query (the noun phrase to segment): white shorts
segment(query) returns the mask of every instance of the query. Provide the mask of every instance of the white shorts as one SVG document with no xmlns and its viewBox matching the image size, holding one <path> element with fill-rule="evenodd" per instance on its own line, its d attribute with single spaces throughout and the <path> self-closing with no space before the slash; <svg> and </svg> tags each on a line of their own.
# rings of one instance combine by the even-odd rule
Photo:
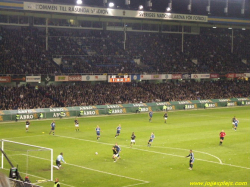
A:
<svg viewBox="0 0 250 187">
<path fill-rule="evenodd" d="M 113 154 L 113 157 L 116 157 L 114 158 L 118 157 L 118 154 Z"/>
<path fill-rule="evenodd" d="M 79 127 L 79 124 L 75 124 L 75 127 Z"/>
<path fill-rule="evenodd" d="M 167 120 L 167 117 L 163 118 L 166 120 Z"/>
<path fill-rule="evenodd" d="M 29 125 L 26 125 L 26 128 L 29 128 Z"/>
<path fill-rule="evenodd" d="M 131 140 L 131 143 L 135 143 L 135 140 Z"/>
</svg>

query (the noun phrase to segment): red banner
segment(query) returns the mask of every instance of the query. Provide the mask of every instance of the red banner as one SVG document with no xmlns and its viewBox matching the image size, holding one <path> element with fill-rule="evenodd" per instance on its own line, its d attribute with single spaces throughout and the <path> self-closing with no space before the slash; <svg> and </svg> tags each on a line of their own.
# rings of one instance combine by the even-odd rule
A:
<svg viewBox="0 0 250 187">
<path fill-rule="evenodd" d="M 80 75 L 73 75 L 75 76 L 70 76 L 68 77 L 68 81 L 82 81 L 82 76 Z"/>
<path fill-rule="evenodd" d="M 182 74 L 172 74 L 172 79 L 182 79 Z"/>
<path fill-rule="evenodd" d="M 220 77 L 219 74 L 210 74 L 210 78 L 219 78 Z"/>
<path fill-rule="evenodd" d="M 0 78 L 0 82 L 3 83 L 11 82 L 11 77 L 9 76 L 1 76 Z"/>
<path fill-rule="evenodd" d="M 230 73 L 226 74 L 226 77 L 229 78 L 235 78 L 235 73 Z"/>
</svg>

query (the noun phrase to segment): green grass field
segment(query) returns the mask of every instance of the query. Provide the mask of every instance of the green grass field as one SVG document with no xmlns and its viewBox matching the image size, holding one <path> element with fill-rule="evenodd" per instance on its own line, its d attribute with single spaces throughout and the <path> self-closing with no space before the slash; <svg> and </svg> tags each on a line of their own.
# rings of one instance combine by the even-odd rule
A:
<svg viewBox="0 0 250 187">
<path fill-rule="evenodd" d="M 62 186 L 80 187 L 84 186 L 91 187 L 127 187 L 131 186 L 154 187 L 185 187 L 190 186 L 190 182 L 234 182 L 247 182 L 247 186 L 250 186 L 250 107 L 221 108 L 202 110 L 178 111 L 168 112 L 169 117 L 165 125 L 162 112 L 154 113 L 152 122 L 148 122 L 148 113 L 89 117 L 78 118 L 80 125 L 80 132 L 75 132 L 74 123 L 74 118 L 66 119 L 56 119 L 56 132 L 55 136 L 49 134 L 51 120 L 36 120 L 32 121 L 28 132 L 25 131 L 25 121 L 16 122 L 0 123 L 0 139 L 5 139 L 30 144 L 51 148 L 54 150 L 54 161 L 60 152 L 64 152 L 64 158 L 67 163 L 62 165 L 62 169 L 58 170 L 54 169 L 54 178 L 58 177 Z M 33 182 L 38 179 L 49 178 L 49 161 L 45 159 L 37 159 L 49 153 L 33 151 L 30 154 L 28 169 L 26 167 L 27 163 L 27 152 L 23 151 L 24 148 L 11 145 L 9 147 L 11 151 L 8 152 L 8 147 L 6 143 L 5 149 L 13 163 L 19 165 L 19 171 L 23 172 L 22 177 L 28 171 L 31 181 Z M 112 157 L 112 146 L 117 142 L 122 149 L 120 161 L 113 162 Z M 185 158 L 189 153 L 189 149 L 193 149 L 195 157 L 194 167 L 192 171 L 188 170 L 189 164 L 189 158 Z M 235 116 L 240 121 L 239 126 L 237 131 L 232 130 L 231 119 Z M 219 147 L 219 134 L 222 129 L 227 133 L 223 145 Z M 151 147 L 147 147 L 147 143 L 149 139 L 151 132 L 154 132 L 156 137 Z M 136 135 L 136 145 L 130 148 L 130 138 L 133 131 Z M 97 142 L 95 130 L 97 124 L 101 129 L 101 139 Z M 115 139 L 116 129 L 119 123 L 123 126 L 120 136 Z M 0 169 L 4 173 L 8 174 L 10 168 L 5 159 L 4 170 Z M 44 182 L 39 185 L 49 187 L 53 186 L 53 182 Z M 21 155 L 19 149 L 24 152 Z M 94 154 L 98 151 L 98 155 Z"/>
</svg>

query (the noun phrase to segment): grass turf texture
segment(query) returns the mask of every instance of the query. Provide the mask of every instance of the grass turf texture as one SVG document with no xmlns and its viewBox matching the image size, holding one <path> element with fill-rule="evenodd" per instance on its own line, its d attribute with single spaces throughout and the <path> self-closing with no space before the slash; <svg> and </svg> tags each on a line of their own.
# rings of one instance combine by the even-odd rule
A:
<svg viewBox="0 0 250 187">
<path fill-rule="evenodd" d="M 137 186 L 150 187 L 154 186 L 158 187 L 175 186 L 183 187 L 190 186 L 190 182 L 209 182 L 213 181 L 218 182 L 228 181 L 233 182 L 246 182 L 250 185 L 250 107 L 236 107 L 232 108 L 221 108 L 201 110 L 180 111 L 168 112 L 169 117 L 166 124 L 164 123 L 163 112 L 154 113 L 152 122 L 147 121 L 149 118 L 147 113 L 90 117 L 78 118 L 80 126 L 80 132 L 75 132 L 74 122 L 74 118 L 66 119 L 56 119 L 56 127 L 55 136 L 49 134 L 51 120 L 36 120 L 32 121 L 28 132 L 25 131 L 25 121 L 16 122 L 0 123 L 0 139 L 5 139 L 51 148 L 54 150 L 54 161 L 60 152 L 64 152 L 64 158 L 67 164 L 63 164 L 61 170 L 54 170 L 54 178 L 58 177 L 63 186 L 72 186 L 76 187 L 87 186 L 93 187 L 98 186 L 116 187 L 119 186 Z M 33 168 L 29 165 L 28 169 L 29 173 L 37 176 L 49 178 L 49 163 L 44 160 L 35 160 L 39 164 Z M 112 159 L 112 146 L 117 142 L 122 149 L 121 159 L 114 163 Z M 189 149 L 193 149 L 195 157 L 194 167 L 192 171 L 188 170 L 189 164 L 189 158 L 185 158 L 189 153 Z M 237 131 L 232 130 L 231 119 L 235 116 L 240 121 L 239 126 Z M 219 134 L 222 129 L 226 131 L 226 136 L 222 146 L 219 146 Z M 156 137 L 151 147 L 147 147 L 147 143 L 149 139 L 151 132 L 154 132 Z M 136 144 L 130 149 L 130 139 L 132 132 L 135 132 L 136 138 Z M 97 142 L 95 130 L 97 124 L 101 129 L 101 138 Z M 115 139 L 116 129 L 119 123 L 122 127 L 121 135 Z M 46 182 L 39 185 L 46 187 L 53 186 L 52 182 Z M 26 165 L 20 162 L 26 162 L 26 156 L 23 160 L 19 156 L 18 165 Z M 10 167 L 5 163 L 6 170 L 0 169 L 4 173 L 8 174 Z M 29 176 L 32 182 L 40 178 Z M 20 172 L 26 172 L 26 168 L 19 167 Z M 39 166 L 42 162 L 44 167 Z M 11 160 L 16 164 L 16 160 Z M 98 151 L 98 155 L 94 154 Z M 23 178 L 26 174 L 22 174 Z"/>
</svg>

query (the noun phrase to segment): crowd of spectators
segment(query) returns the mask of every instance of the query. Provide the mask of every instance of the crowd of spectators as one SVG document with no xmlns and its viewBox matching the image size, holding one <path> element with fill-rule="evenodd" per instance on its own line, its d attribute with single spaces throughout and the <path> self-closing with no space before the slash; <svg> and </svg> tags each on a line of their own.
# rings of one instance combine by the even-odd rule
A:
<svg viewBox="0 0 250 187">
<path fill-rule="evenodd" d="M 35 89 L 35 87 L 27 85 L 26 86 L 14 87 L 10 87 L 0 86 L 0 110 L 6 110 L 13 109 L 11 110 L 22 109 L 26 109 L 43 108 L 56 107 L 60 106 L 58 103 L 45 94 L 40 90 Z"/>
<path fill-rule="evenodd" d="M 53 61 L 52 63 L 51 55 L 45 50 L 46 48 L 45 37 L 41 37 L 42 32 L 35 28 L 21 27 L 10 27 L 12 28 L 4 27 L 0 27 L 0 34 L 1 38 L 0 43 L 0 74 L 52 74 L 50 73 L 60 72 L 60 70 Z"/>
<path fill-rule="evenodd" d="M 0 54 L 0 74 L 44 74 L 67 73 L 170 73 L 208 73 L 215 72 L 219 73 L 238 72 L 244 72 L 250 70 L 248 49 L 250 44 L 249 31 L 234 30 L 234 43 L 233 54 L 231 49 L 232 35 L 231 29 L 223 29 L 201 28 L 200 34 L 196 35 L 184 35 L 183 52 L 182 51 L 182 39 L 180 34 L 136 32 L 127 32 L 125 44 L 124 41 L 124 32 L 115 31 L 70 29 L 49 28 L 48 41 L 48 49 L 46 52 L 46 33 L 44 28 L 28 27 L 12 27 L 2 26 L 0 29 L 0 45 L 1 49 Z M 60 63 L 54 63 L 53 57 L 61 57 Z"/>
<path fill-rule="evenodd" d="M 171 101 L 198 100 L 218 98 L 231 98 L 250 97 L 250 82 L 243 80 L 229 80 L 207 81 L 196 82 L 191 80 L 189 81 L 170 81 L 157 84 L 145 82 L 133 83 L 119 83 L 115 84 L 107 83 L 101 83 L 93 84 L 86 82 L 77 83 L 74 85 L 65 84 L 59 85 L 42 86 L 37 89 L 33 86 L 7 87 L 0 86 L 0 110 L 15 109 L 23 109 L 44 108 L 59 107 L 82 106 L 96 105 L 115 104 L 140 103 Z"/>
</svg>

